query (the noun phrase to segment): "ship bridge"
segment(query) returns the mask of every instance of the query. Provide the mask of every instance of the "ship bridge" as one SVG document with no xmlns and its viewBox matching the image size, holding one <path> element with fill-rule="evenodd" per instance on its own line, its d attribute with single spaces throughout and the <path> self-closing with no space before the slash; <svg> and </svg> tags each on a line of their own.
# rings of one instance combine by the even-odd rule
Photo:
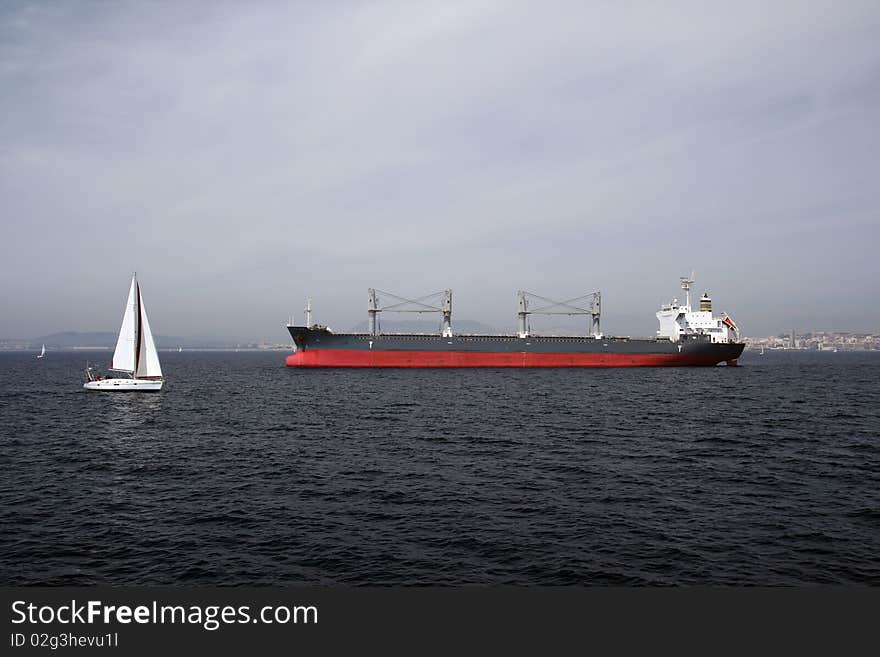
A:
<svg viewBox="0 0 880 657">
<path fill-rule="evenodd" d="M 700 300 L 700 310 L 694 311 L 691 305 L 691 287 L 694 282 L 693 273 L 690 277 L 681 277 L 681 286 L 686 295 L 685 304 L 680 304 L 677 298 L 669 304 L 663 304 L 656 315 L 660 325 L 656 336 L 675 342 L 692 335 L 707 335 L 711 343 L 729 343 L 738 342 L 740 338 L 739 328 L 725 312 L 719 317 L 713 316 L 711 299 L 707 291 Z"/>
</svg>

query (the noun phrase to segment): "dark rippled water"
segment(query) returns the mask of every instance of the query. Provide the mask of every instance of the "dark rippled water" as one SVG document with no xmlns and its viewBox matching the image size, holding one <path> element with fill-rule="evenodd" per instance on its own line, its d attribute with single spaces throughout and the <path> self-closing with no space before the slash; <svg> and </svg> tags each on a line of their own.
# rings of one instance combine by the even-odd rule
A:
<svg viewBox="0 0 880 657">
<path fill-rule="evenodd" d="M 162 353 L 167 388 L 159 395 L 91 393 L 80 388 L 86 353 L 51 353 L 40 362 L 31 354 L 0 354 L 0 584 L 575 584 L 880 584 L 880 353 L 747 353 L 740 368 L 676 369 L 299 371 L 283 368 L 283 353 Z"/>
</svg>

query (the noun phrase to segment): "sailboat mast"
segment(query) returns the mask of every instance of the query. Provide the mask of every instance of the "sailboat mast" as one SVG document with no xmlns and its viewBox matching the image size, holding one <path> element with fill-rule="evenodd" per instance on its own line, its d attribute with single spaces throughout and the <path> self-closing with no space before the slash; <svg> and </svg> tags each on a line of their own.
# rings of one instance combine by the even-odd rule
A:
<svg viewBox="0 0 880 657">
<path fill-rule="evenodd" d="M 141 343 L 141 298 L 139 284 L 136 280 L 136 272 L 134 276 L 136 289 L 136 301 L 135 324 L 135 331 L 134 335 L 135 339 L 135 349 L 134 370 L 131 377 L 136 379 L 140 361 Z"/>
</svg>

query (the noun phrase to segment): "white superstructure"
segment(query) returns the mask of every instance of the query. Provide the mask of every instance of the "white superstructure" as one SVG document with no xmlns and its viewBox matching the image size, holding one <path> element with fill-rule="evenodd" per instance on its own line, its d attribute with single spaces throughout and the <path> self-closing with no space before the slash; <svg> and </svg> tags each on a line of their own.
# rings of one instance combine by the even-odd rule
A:
<svg viewBox="0 0 880 657">
<path fill-rule="evenodd" d="M 681 277 L 681 286 L 687 296 L 683 305 L 675 298 L 671 304 L 664 304 L 656 314 L 660 326 L 656 336 L 676 342 L 685 337 L 693 335 L 707 335 L 712 343 L 725 343 L 740 342 L 740 331 L 735 323 L 725 312 L 719 317 L 713 316 L 711 299 L 707 292 L 700 300 L 700 308 L 696 311 L 692 310 L 690 290 L 694 281 L 692 277 Z"/>
</svg>

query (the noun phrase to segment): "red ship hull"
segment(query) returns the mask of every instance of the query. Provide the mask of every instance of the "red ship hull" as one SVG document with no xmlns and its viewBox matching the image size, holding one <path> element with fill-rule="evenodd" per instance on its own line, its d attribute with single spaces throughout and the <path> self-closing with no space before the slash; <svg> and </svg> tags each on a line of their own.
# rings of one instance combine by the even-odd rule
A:
<svg viewBox="0 0 880 657">
<path fill-rule="evenodd" d="M 362 367 L 366 368 L 389 367 L 398 368 L 485 367 L 489 368 L 528 367 L 649 367 L 672 366 L 713 366 L 725 361 L 716 354 L 658 353 L 547 353 L 454 351 L 449 352 L 396 350 L 392 351 L 341 349 L 320 349 L 316 350 L 300 350 L 286 358 L 287 367 Z M 736 358 L 726 361 L 728 365 L 736 365 Z"/>
</svg>

